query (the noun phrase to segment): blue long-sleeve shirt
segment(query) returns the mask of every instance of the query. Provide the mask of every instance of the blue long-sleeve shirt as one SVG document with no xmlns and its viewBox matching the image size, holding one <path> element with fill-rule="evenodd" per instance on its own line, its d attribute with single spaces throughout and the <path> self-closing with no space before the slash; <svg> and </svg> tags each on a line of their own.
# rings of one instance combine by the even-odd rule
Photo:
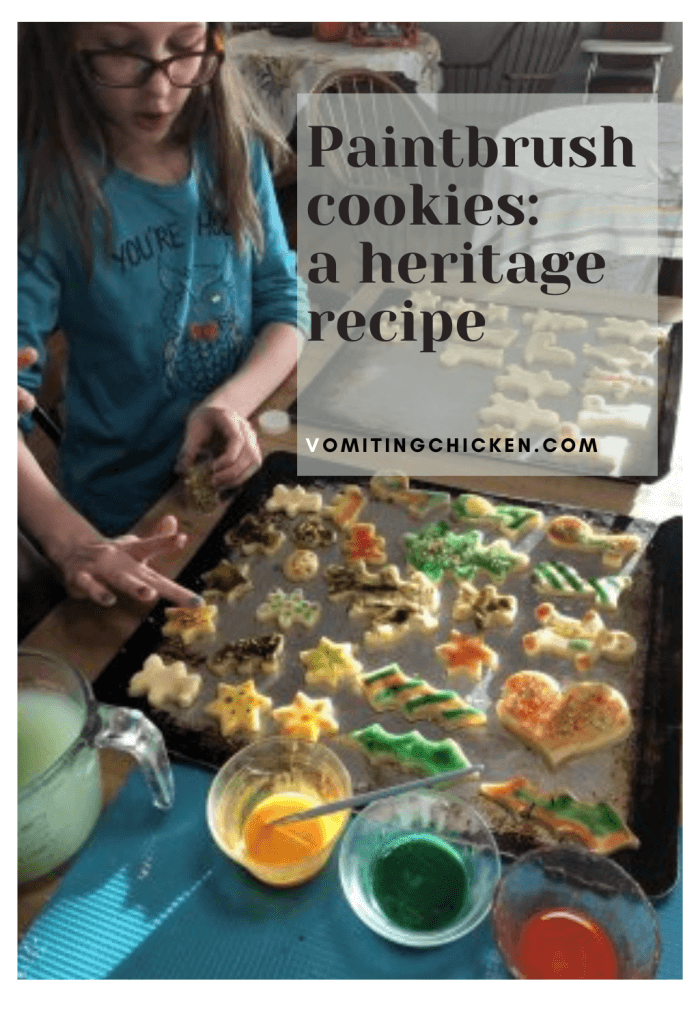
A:
<svg viewBox="0 0 683 1024">
<path fill-rule="evenodd" d="M 125 532 L 168 487 L 190 409 L 233 374 L 244 361 L 260 328 L 271 322 L 286 322 L 308 331 L 308 313 L 304 284 L 297 278 L 294 254 L 289 250 L 263 149 L 252 146 L 252 178 L 263 221 L 264 251 L 260 259 L 249 242 L 241 254 L 227 228 L 212 212 L 200 186 L 202 164 L 196 155 L 188 178 L 177 185 L 158 185 L 116 168 L 107 178 L 102 189 L 112 214 L 113 244 L 105 249 L 102 230 L 95 234 L 96 253 L 91 277 L 55 218 L 45 217 L 37 252 L 25 246 L 19 253 L 18 310 L 19 346 L 33 345 L 41 355 L 37 365 L 19 374 L 19 383 L 35 393 L 39 385 L 47 338 L 58 326 L 67 334 L 68 362 L 65 396 L 65 434 L 60 453 L 60 488 L 67 499 L 108 536 Z"/>
</svg>

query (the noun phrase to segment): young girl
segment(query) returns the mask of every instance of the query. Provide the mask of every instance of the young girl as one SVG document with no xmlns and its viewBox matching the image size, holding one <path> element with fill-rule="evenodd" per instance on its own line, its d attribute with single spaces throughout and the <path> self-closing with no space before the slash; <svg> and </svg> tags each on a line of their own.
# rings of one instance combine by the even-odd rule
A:
<svg viewBox="0 0 683 1024">
<path fill-rule="evenodd" d="M 204 448 L 212 451 L 215 486 L 238 485 L 260 465 L 259 446 L 247 418 L 295 366 L 300 331 L 307 331 L 306 301 L 280 221 L 266 153 L 275 163 L 284 153 L 284 144 L 248 97 L 235 67 L 225 58 L 222 30 L 216 23 L 101 23 L 25 23 L 19 30 L 19 157 L 20 161 L 19 344 L 39 351 L 37 365 L 20 373 L 20 385 L 34 393 L 39 386 L 47 336 L 59 325 L 68 338 L 68 373 L 65 391 L 65 435 L 60 451 L 60 494 L 53 488 L 19 436 L 19 494 L 21 519 L 62 571 L 70 591 L 106 604 L 114 603 L 113 588 L 150 601 L 161 595 L 186 604 L 192 595 L 156 574 L 130 550 L 130 537 L 106 541 L 123 532 L 168 488 L 174 470 L 184 472 Z"/>
</svg>

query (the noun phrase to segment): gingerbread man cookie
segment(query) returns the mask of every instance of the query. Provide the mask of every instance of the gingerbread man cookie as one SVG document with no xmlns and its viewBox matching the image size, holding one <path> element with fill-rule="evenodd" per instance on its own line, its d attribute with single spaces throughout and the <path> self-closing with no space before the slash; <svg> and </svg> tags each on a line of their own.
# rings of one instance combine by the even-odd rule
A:
<svg viewBox="0 0 683 1024">
<path fill-rule="evenodd" d="M 350 528 L 347 536 L 342 546 L 344 557 L 348 560 L 354 562 L 361 560 L 366 563 L 381 565 L 387 562 L 385 547 L 386 543 L 384 538 L 377 534 L 375 525 L 371 523 L 355 523 Z"/>
<path fill-rule="evenodd" d="M 499 667 L 499 661 L 497 653 L 485 643 L 481 638 L 462 633 L 456 630 L 451 630 L 449 640 L 435 648 L 435 652 L 440 661 L 444 664 L 447 674 L 454 677 L 464 675 L 476 683 L 482 680 L 484 667 L 489 668 L 494 671 Z"/>
<path fill-rule="evenodd" d="M 267 600 L 258 606 L 256 610 L 256 618 L 260 621 L 266 621 L 275 620 L 281 629 L 289 629 L 298 621 L 309 628 L 313 627 L 320 617 L 322 607 L 316 602 L 311 602 L 304 598 L 302 589 L 297 589 L 288 594 L 278 588 L 268 594 Z"/>
<path fill-rule="evenodd" d="M 353 656 L 354 646 L 351 642 L 336 643 L 323 636 L 315 648 L 300 652 L 299 657 L 306 669 L 305 680 L 307 684 L 327 686 L 334 690 L 344 681 L 354 689 L 359 689 L 363 665 Z"/>
<path fill-rule="evenodd" d="M 339 725 L 334 713 L 333 705 L 329 698 L 311 699 L 302 692 L 298 691 L 290 704 L 274 709 L 271 716 L 280 724 L 279 732 L 283 734 L 296 737 L 313 742 L 317 742 L 321 736 L 335 735 L 339 730 Z"/>
<path fill-rule="evenodd" d="M 265 502 L 265 508 L 270 512 L 284 511 L 289 518 L 294 518 L 298 515 L 305 512 L 318 513 L 322 508 L 322 495 L 316 492 L 306 491 L 300 484 L 290 488 L 282 484 L 277 484 L 270 498 Z"/>
<path fill-rule="evenodd" d="M 260 713 L 272 707 L 272 700 L 256 691 L 254 680 L 250 679 L 242 684 L 234 685 L 219 683 L 217 689 L 217 697 L 203 708 L 206 714 L 218 719 L 222 735 L 226 738 L 236 733 L 257 734 L 261 729 Z"/>
<path fill-rule="evenodd" d="M 225 600 L 231 603 L 235 601 L 254 587 L 250 577 L 250 567 L 246 563 L 240 566 L 235 565 L 224 559 L 219 562 L 217 566 L 202 575 L 202 578 L 208 587 L 203 593 L 205 600 L 213 602 L 221 600 Z"/>
<path fill-rule="evenodd" d="M 173 607 L 165 608 L 166 622 L 161 628 L 162 635 L 170 637 L 179 636 L 184 644 L 189 644 L 196 639 L 216 632 L 215 620 L 217 615 L 217 606 L 213 604 L 205 604 L 197 607 L 188 608 Z"/>
<path fill-rule="evenodd" d="M 146 695 L 150 704 L 158 708 L 169 702 L 174 703 L 184 708 L 190 707 L 198 697 L 203 680 L 199 674 L 188 673 L 186 663 L 179 661 L 166 665 L 158 654 L 152 654 L 145 660 L 142 670 L 134 674 L 129 682 L 128 693 L 132 696 Z"/>
<path fill-rule="evenodd" d="M 517 598 L 513 595 L 501 595 L 493 584 L 486 584 L 480 589 L 466 582 L 459 582 L 458 597 L 453 606 L 452 617 L 457 621 L 472 619 L 478 629 L 485 630 L 498 625 L 511 626 L 517 613 Z"/>
<path fill-rule="evenodd" d="M 636 652 L 636 642 L 633 636 L 627 632 L 607 629 L 598 612 L 592 609 L 587 611 L 581 620 L 560 614 L 552 603 L 546 602 L 536 608 L 535 615 L 543 628 L 523 636 L 522 644 L 526 654 L 534 656 L 545 652 L 572 660 L 577 671 L 587 671 L 601 656 L 612 662 L 620 663 L 630 660 Z"/>
</svg>

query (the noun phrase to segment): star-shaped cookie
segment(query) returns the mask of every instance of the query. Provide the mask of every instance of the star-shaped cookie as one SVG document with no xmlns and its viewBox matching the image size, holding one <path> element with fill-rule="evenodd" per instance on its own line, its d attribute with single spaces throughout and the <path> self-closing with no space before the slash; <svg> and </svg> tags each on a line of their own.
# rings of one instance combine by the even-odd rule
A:
<svg viewBox="0 0 683 1024">
<path fill-rule="evenodd" d="M 258 692 L 252 678 L 243 683 L 235 685 L 219 683 L 217 689 L 217 697 L 204 707 L 205 712 L 219 721 L 221 733 L 225 738 L 238 732 L 254 734 L 261 730 L 261 710 L 269 710 L 272 706 L 271 699 Z"/>
<path fill-rule="evenodd" d="M 308 685 L 320 684 L 336 690 L 341 682 L 347 682 L 357 691 L 360 687 L 360 680 L 363 669 L 362 664 L 353 657 L 353 646 L 350 642 L 336 643 L 323 636 L 315 648 L 300 652 L 300 659 L 306 668 L 305 679 Z"/>
<path fill-rule="evenodd" d="M 214 602 L 222 599 L 232 603 L 254 587 L 250 577 L 250 567 L 247 563 L 238 566 L 224 559 L 211 570 L 203 574 L 202 578 L 209 587 L 203 593 L 205 600 Z"/>
<path fill-rule="evenodd" d="M 497 653 L 483 642 L 481 638 L 462 633 L 456 630 L 452 630 L 448 642 L 435 647 L 435 653 L 445 666 L 448 676 L 454 676 L 465 675 L 475 682 L 481 681 L 484 665 L 494 670 L 498 668 L 499 662 Z"/>
<path fill-rule="evenodd" d="M 299 690 L 295 696 L 291 704 L 274 709 L 271 716 L 280 724 L 280 733 L 308 740 L 316 743 L 320 736 L 335 735 L 339 730 L 339 725 L 335 717 L 332 703 L 329 698 L 311 699 Z"/>
<path fill-rule="evenodd" d="M 166 665 L 158 654 L 152 654 L 145 660 L 142 670 L 134 674 L 129 682 L 128 693 L 132 696 L 147 695 L 147 699 L 152 706 L 160 707 L 169 701 L 185 708 L 191 706 L 198 696 L 202 683 L 201 675 L 188 673 L 187 666 L 182 660 Z"/>
<path fill-rule="evenodd" d="M 165 610 L 167 621 L 161 628 L 162 634 L 166 636 L 179 636 L 184 643 L 188 644 L 202 636 L 216 633 L 215 621 L 217 613 L 217 606 L 213 604 L 205 604 L 197 607 L 188 608 L 184 607 L 172 607 Z"/>
</svg>

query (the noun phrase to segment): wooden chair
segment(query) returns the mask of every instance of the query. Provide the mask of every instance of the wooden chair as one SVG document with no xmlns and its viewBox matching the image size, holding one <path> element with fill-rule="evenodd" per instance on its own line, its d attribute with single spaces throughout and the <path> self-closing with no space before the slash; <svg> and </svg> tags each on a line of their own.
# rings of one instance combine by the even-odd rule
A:
<svg viewBox="0 0 683 1024">
<path fill-rule="evenodd" d="M 561 23 L 521 22 L 512 24 L 487 58 L 475 63 L 459 63 L 440 62 L 443 73 L 442 92 L 459 93 L 527 93 L 550 92 L 557 77 L 578 39 L 579 23 Z"/>
</svg>

